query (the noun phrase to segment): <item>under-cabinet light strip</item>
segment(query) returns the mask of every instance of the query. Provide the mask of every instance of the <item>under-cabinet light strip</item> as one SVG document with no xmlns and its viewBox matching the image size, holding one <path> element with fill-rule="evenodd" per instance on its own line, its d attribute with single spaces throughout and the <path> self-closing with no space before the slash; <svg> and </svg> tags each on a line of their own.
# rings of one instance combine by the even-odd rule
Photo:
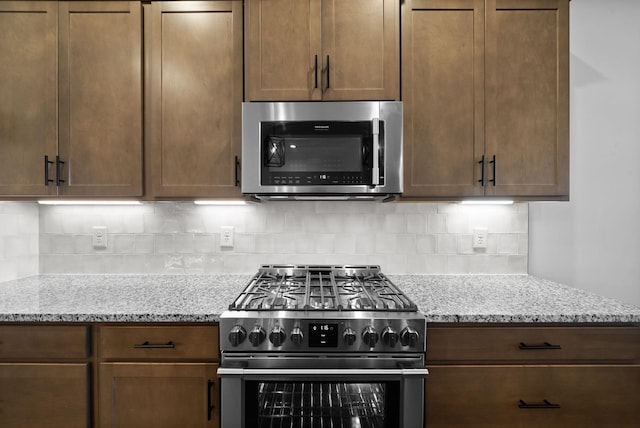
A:
<svg viewBox="0 0 640 428">
<path fill-rule="evenodd" d="M 37 200 L 38 204 L 43 205 L 142 205 L 142 201 L 128 200 L 53 200 Z"/>
</svg>

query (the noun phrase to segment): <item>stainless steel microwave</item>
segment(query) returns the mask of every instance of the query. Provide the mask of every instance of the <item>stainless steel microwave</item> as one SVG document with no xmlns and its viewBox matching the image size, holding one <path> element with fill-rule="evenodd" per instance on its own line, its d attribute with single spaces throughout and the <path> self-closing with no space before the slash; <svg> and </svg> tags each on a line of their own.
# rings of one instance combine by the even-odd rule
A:
<svg viewBox="0 0 640 428">
<path fill-rule="evenodd" d="M 402 125 L 403 111 L 401 102 L 368 101 L 362 102 L 243 102 L 242 117 L 242 193 L 263 200 L 378 200 L 385 199 L 402 192 Z"/>
</svg>

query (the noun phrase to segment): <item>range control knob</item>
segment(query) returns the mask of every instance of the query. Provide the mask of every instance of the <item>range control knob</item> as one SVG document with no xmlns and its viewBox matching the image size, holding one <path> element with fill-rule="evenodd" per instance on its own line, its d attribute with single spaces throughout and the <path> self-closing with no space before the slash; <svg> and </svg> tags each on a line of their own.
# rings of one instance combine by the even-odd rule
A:
<svg viewBox="0 0 640 428">
<path fill-rule="evenodd" d="M 406 327 L 401 331 L 400 338 L 400 343 L 404 346 L 416 347 L 419 339 L 419 335 L 417 331 L 410 327 Z"/>
<path fill-rule="evenodd" d="M 264 341 L 266 337 L 266 332 L 261 326 L 257 325 L 250 331 L 249 336 L 248 335 L 250 343 L 254 346 L 258 346 Z"/>
<path fill-rule="evenodd" d="M 398 341 L 399 337 L 398 333 L 392 327 L 388 326 L 383 331 L 381 337 L 382 335 L 382 340 L 385 345 L 389 347 L 394 347 Z"/>
<path fill-rule="evenodd" d="M 228 338 L 231 343 L 234 347 L 239 345 L 245 340 L 246 336 L 246 331 L 243 327 L 239 325 L 235 325 L 231 330 L 229 333 Z"/>
<path fill-rule="evenodd" d="M 286 338 L 286 334 L 284 330 L 279 326 L 275 326 L 271 331 L 269 335 L 269 339 L 272 344 L 276 347 L 278 347 L 282 345 Z"/>
<path fill-rule="evenodd" d="M 351 327 L 346 327 L 343 333 L 343 341 L 349 346 L 353 345 L 355 342 L 357 338 L 356 333 Z"/>
<path fill-rule="evenodd" d="M 304 336 L 302 331 L 300 327 L 294 327 L 291 333 L 290 338 L 292 342 L 296 345 L 301 345 L 303 341 Z"/>
<path fill-rule="evenodd" d="M 372 348 L 375 346 L 378 341 L 379 337 L 379 336 L 376 330 L 373 326 L 368 326 L 363 330 L 362 334 L 362 338 L 365 344 Z"/>
</svg>

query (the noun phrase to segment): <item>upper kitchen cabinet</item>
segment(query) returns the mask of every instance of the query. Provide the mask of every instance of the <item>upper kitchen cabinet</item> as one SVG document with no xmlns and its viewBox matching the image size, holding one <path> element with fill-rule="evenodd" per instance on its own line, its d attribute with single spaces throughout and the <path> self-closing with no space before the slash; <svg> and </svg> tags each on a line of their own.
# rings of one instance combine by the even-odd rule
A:
<svg viewBox="0 0 640 428">
<path fill-rule="evenodd" d="M 245 81 L 247 101 L 340 100 L 397 100 L 399 96 L 399 1 L 389 0 L 247 0 L 245 11 Z"/>
<path fill-rule="evenodd" d="M 241 151 L 241 108 L 243 92 L 242 71 L 242 1 L 196 1 L 192 2 L 154 2 L 145 5 L 146 82 L 145 86 L 146 112 L 147 193 L 150 198 L 167 197 L 240 197 L 239 176 L 239 158 Z"/>
<path fill-rule="evenodd" d="M 0 196 L 142 196 L 142 165 L 141 10 L 139 2 L 4 2 L 0 4 L 0 54 L 5 59 L 0 66 L 0 84 L 3 96 L 0 102 Z"/>
<path fill-rule="evenodd" d="M 476 196 L 505 196 L 523 199 L 567 199 L 569 194 L 569 73 L 568 0 L 409 0 L 403 5 L 402 34 L 403 58 L 402 73 L 405 124 L 404 135 L 405 199 L 457 199 Z"/>
<path fill-rule="evenodd" d="M 59 194 L 73 196 L 142 196 L 142 30 L 141 6 L 138 1 L 73 1 L 59 3 L 59 156 L 65 163 L 59 167 L 64 181 L 60 186 Z"/>
<path fill-rule="evenodd" d="M 33 1 L 1 1 L 0 6 L 0 93 L 0 167 L 0 196 L 47 195 L 55 191 L 55 186 L 46 186 L 44 157 L 47 153 L 55 159 L 57 145 L 57 2 Z"/>
</svg>

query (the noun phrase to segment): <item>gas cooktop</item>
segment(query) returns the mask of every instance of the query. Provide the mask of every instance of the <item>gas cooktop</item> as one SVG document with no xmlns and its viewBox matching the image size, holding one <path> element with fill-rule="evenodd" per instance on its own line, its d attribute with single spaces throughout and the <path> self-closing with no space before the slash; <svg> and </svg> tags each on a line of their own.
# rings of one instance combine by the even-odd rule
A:
<svg viewBox="0 0 640 428">
<path fill-rule="evenodd" d="M 329 266 L 263 265 L 246 288 L 229 307 L 230 310 L 260 311 L 305 310 L 343 311 L 404 311 L 413 312 L 417 311 L 417 306 L 380 272 L 380 266 Z"/>
<path fill-rule="evenodd" d="M 382 273 L 379 266 L 287 265 L 263 265 L 245 288 L 220 317 L 221 340 L 220 345 L 223 357 L 231 352 L 308 353 L 333 353 L 338 352 L 361 353 L 423 353 L 426 346 L 426 321 L 413 302 Z"/>
</svg>

